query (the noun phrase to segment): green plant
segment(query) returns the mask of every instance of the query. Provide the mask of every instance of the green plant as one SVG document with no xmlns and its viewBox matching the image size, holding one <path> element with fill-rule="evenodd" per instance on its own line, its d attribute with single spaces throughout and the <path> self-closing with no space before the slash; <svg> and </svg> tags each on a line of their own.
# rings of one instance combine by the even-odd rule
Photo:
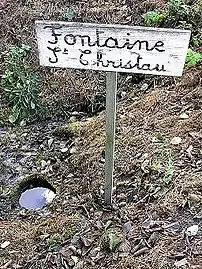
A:
<svg viewBox="0 0 202 269">
<path fill-rule="evenodd" d="M 112 251 L 110 252 L 114 252 L 118 247 L 122 240 L 122 238 L 121 234 L 116 231 L 115 228 L 111 227 L 113 226 L 113 222 L 110 220 L 109 220 L 105 223 L 104 228 L 104 232 L 102 238 L 102 244 L 101 244 L 103 248 Z"/>
<path fill-rule="evenodd" d="M 185 5 L 184 1 L 180 0 L 170 0 L 169 4 L 168 5 L 168 16 L 170 17 L 174 17 L 176 21 L 177 20 L 179 19 L 182 20 L 187 17 L 187 16 L 189 13 L 189 7 L 186 5 Z"/>
<path fill-rule="evenodd" d="M 197 64 L 202 61 L 202 53 L 193 51 L 190 47 L 187 52 L 186 61 L 186 65 L 189 67 L 195 66 Z"/>
<path fill-rule="evenodd" d="M 71 21 L 73 17 L 74 14 L 72 9 L 70 7 L 65 14 L 64 12 L 63 18 L 66 20 Z"/>
<path fill-rule="evenodd" d="M 21 45 L 21 47 L 16 46 L 10 49 L 5 58 L 5 62 L 6 68 L 5 72 L 2 77 L 1 85 L 5 93 L 7 99 L 9 103 L 12 107 L 12 111 L 9 120 L 12 123 L 18 122 L 24 120 L 32 120 L 37 118 L 40 107 L 39 96 L 39 85 L 40 81 L 39 76 L 32 72 L 26 61 L 26 57 L 28 53 L 31 49 L 31 47 L 26 45 Z"/>
<path fill-rule="evenodd" d="M 149 26 L 153 26 L 158 25 L 164 22 L 166 18 L 165 14 L 160 11 L 156 10 L 152 11 L 149 11 L 141 16 L 143 17 L 143 18 L 146 25 Z"/>
<path fill-rule="evenodd" d="M 173 163 L 171 157 L 171 155 L 168 160 L 168 162 L 166 166 L 165 171 L 164 179 L 163 181 L 168 185 L 170 183 L 171 183 L 173 176 L 174 170 Z"/>
</svg>

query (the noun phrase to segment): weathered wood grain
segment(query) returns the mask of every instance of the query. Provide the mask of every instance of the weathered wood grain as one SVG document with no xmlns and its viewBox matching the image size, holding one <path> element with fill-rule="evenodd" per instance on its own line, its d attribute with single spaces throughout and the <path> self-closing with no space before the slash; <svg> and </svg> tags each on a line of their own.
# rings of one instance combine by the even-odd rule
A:
<svg viewBox="0 0 202 269">
<path fill-rule="evenodd" d="M 115 72 L 108 72 L 106 75 L 106 138 L 105 159 L 105 187 L 104 198 L 105 204 L 111 204 L 112 202 L 113 181 L 114 159 L 115 134 L 116 109 L 116 102 L 117 80 L 117 73 Z"/>
<path fill-rule="evenodd" d="M 111 25 L 89 24 L 66 22 L 58 22 L 36 21 L 36 30 L 39 50 L 40 64 L 46 66 L 69 68 L 76 68 L 120 72 L 153 74 L 157 75 L 180 76 L 182 75 L 185 59 L 190 37 L 190 31 L 185 30 L 141 27 L 134 26 Z"/>
</svg>

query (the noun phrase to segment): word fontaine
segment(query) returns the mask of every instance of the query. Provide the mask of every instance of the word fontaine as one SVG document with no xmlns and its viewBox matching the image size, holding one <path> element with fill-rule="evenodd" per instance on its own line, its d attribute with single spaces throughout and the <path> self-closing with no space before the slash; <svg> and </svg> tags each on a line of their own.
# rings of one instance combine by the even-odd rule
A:
<svg viewBox="0 0 202 269">
<path fill-rule="evenodd" d="M 62 26 L 45 26 L 44 29 L 51 28 L 53 40 L 48 40 L 49 45 L 47 47 L 48 50 L 52 51 L 53 56 L 48 59 L 50 63 L 58 63 L 58 53 L 68 54 L 68 48 L 75 47 L 75 46 L 79 47 L 80 56 L 78 60 L 82 66 L 92 65 L 96 65 L 98 67 L 109 67 L 125 69 L 131 69 L 136 68 L 137 70 L 162 71 L 166 71 L 164 65 L 145 63 L 143 63 L 143 57 L 141 57 L 140 52 L 143 50 L 147 52 L 153 51 L 157 53 L 165 52 L 164 43 L 163 41 L 157 41 L 152 44 L 145 40 L 140 40 L 130 41 L 130 33 L 126 33 L 127 37 L 120 40 L 116 38 L 112 37 L 102 38 L 103 31 L 96 29 L 96 33 L 94 39 L 88 35 L 72 34 L 67 34 L 62 38 L 67 46 L 61 50 L 59 43 L 60 39 L 63 34 L 56 31 L 62 28 Z M 125 63 L 123 59 L 113 60 L 103 59 L 102 48 L 115 49 L 120 50 L 125 49 L 131 52 L 131 54 L 135 56 L 133 62 L 131 59 Z M 91 48 L 96 47 L 97 49 L 96 59 L 91 63 L 88 59 L 88 55 L 92 54 Z M 80 49 L 83 47 L 88 47 L 88 49 Z M 56 45 L 53 48 L 52 45 Z"/>
</svg>

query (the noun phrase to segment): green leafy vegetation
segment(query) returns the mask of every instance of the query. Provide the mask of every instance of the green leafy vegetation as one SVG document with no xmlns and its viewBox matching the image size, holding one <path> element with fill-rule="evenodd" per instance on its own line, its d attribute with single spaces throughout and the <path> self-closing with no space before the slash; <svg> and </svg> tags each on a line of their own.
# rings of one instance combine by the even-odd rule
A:
<svg viewBox="0 0 202 269">
<path fill-rule="evenodd" d="M 68 21 L 71 21 L 73 18 L 74 14 L 72 9 L 70 8 L 69 8 L 66 13 L 63 14 L 63 18 Z"/>
<path fill-rule="evenodd" d="M 155 175 L 156 180 L 155 185 L 153 181 L 153 184 L 156 186 L 160 186 L 160 187 L 169 185 L 172 181 L 174 172 L 174 169 L 173 162 L 170 150 L 168 149 L 165 150 L 163 145 L 162 145 L 153 157 L 153 159 L 150 164 L 150 171 L 152 175 Z"/>
<path fill-rule="evenodd" d="M 193 31 L 191 37 L 190 44 L 192 48 L 201 48 L 202 44 L 202 1 L 197 1 L 193 4 L 187 1 L 183 0 L 170 0 L 163 10 L 157 10 L 149 11 L 142 15 L 144 22 L 147 26 L 160 26 L 172 28 L 179 28 Z M 201 62 L 202 55 L 201 52 L 196 52 L 190 48 L 187 53 L 186 64 L 187 62 L 187 67 L 191 67 Z"/>
<path fill-rule="evenodd" d="M 148 11 L 147 13 L 143 14 L 144 21 L 147 26 L 159 26 L 163 23 L 167 26 L 176 26 L 180 21 L 187 20 L 187 19 L 189 12 L 189 6 L 185 4 L 182 0 L 170 0 L 168 4 L 169 5 L 166 5 L 165 9 L 161 10 Z"/>
<path fill-rule="evenodd" d="M 159 24 L 163 23 L 166 18 L 165 14 L 164 14 L 159 11 L 155 10 L 153 11 L 149 11 L 142 16 L 144 19 L 145 24 L 148 26 L 161 25 Z"/>
<path fill-rule="evenodd" d="M 117 232 L 113 226 L 113 222 L 110 220 L 109 220 L 105 223 L 104 228 L 104 232 L 102 240 L 103 238 L 103 240 L 101 244 L 103 248 L 110 251 L 111 252 L 115 252 L 122 240 L 122 239 L 121 235 Z"/>
<path fill-rule="evenodd" d="M 21 47 L 16 46 L 11 48 L 7 54 L 5 58 L 6 69 L 1 81 L 1 85 L 8 101 L 12 108 L 11 114 L 8 120 L 12 123 L 21 122 L 19 121 L 25 120 L 29 121 L 38 118 L 39 112 L 41 108 L 39 97 L 39 87 L 40 81 L 39 76 L 34 73 L 29 66 L 26 59 L 28 53 L 31 49 L 31 47 L 26 45 L 19 46 Z"/>
<path fill-rule="evenodd" d="M 168 5 L 168 12 L 167 10 L 168 16 L 169 18 L 175 20 L 179 21 L 180 20 L 186 19 L 189 13 L 189 9 L 188 5 L 185 4 L 184 1 L 180 0 L 170 0 L 169 4 Z"/>
<path fill-rule="evenodd" d="M 144 22 L 147 26 L 154 26 L 173 27 L 190 30 L 192 30 L 191 45 L 198 47 L 202 45 L 202 30 L 201 32 L 202 24 L 202 1 L 197 1 L 193 4 L 187 2 L 183 0 L 170 0 L 163 10 L 157 10 L 149 11 L 142 15 Z"/>
<path fill-rule="evenodd" d="M 186 65 L 189 67 L 195 66 L 197 64 L 202 61 L 202 53 L 193 51 L 190 47 L 187 52 L 186 61 Z"/>
</svg>

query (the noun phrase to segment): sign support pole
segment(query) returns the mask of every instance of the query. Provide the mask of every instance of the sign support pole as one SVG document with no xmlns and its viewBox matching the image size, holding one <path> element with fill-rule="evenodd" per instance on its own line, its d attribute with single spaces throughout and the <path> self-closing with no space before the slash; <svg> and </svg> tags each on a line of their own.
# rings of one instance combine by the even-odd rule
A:
<svg viewBox="0 0 202 269">
<path fill-rule="evenodd" d="M 106 138 L 105 159 L 105 177 L 104 198 L 104 202 L 109 205 L 112 204 L 113 179 L 114 162 L 114 158 L 115 136 L 115 130 L 116 108 L 116 102 L 117 80 L 117 72 L 107 72 L 106 75 Z"/>
</svg>

